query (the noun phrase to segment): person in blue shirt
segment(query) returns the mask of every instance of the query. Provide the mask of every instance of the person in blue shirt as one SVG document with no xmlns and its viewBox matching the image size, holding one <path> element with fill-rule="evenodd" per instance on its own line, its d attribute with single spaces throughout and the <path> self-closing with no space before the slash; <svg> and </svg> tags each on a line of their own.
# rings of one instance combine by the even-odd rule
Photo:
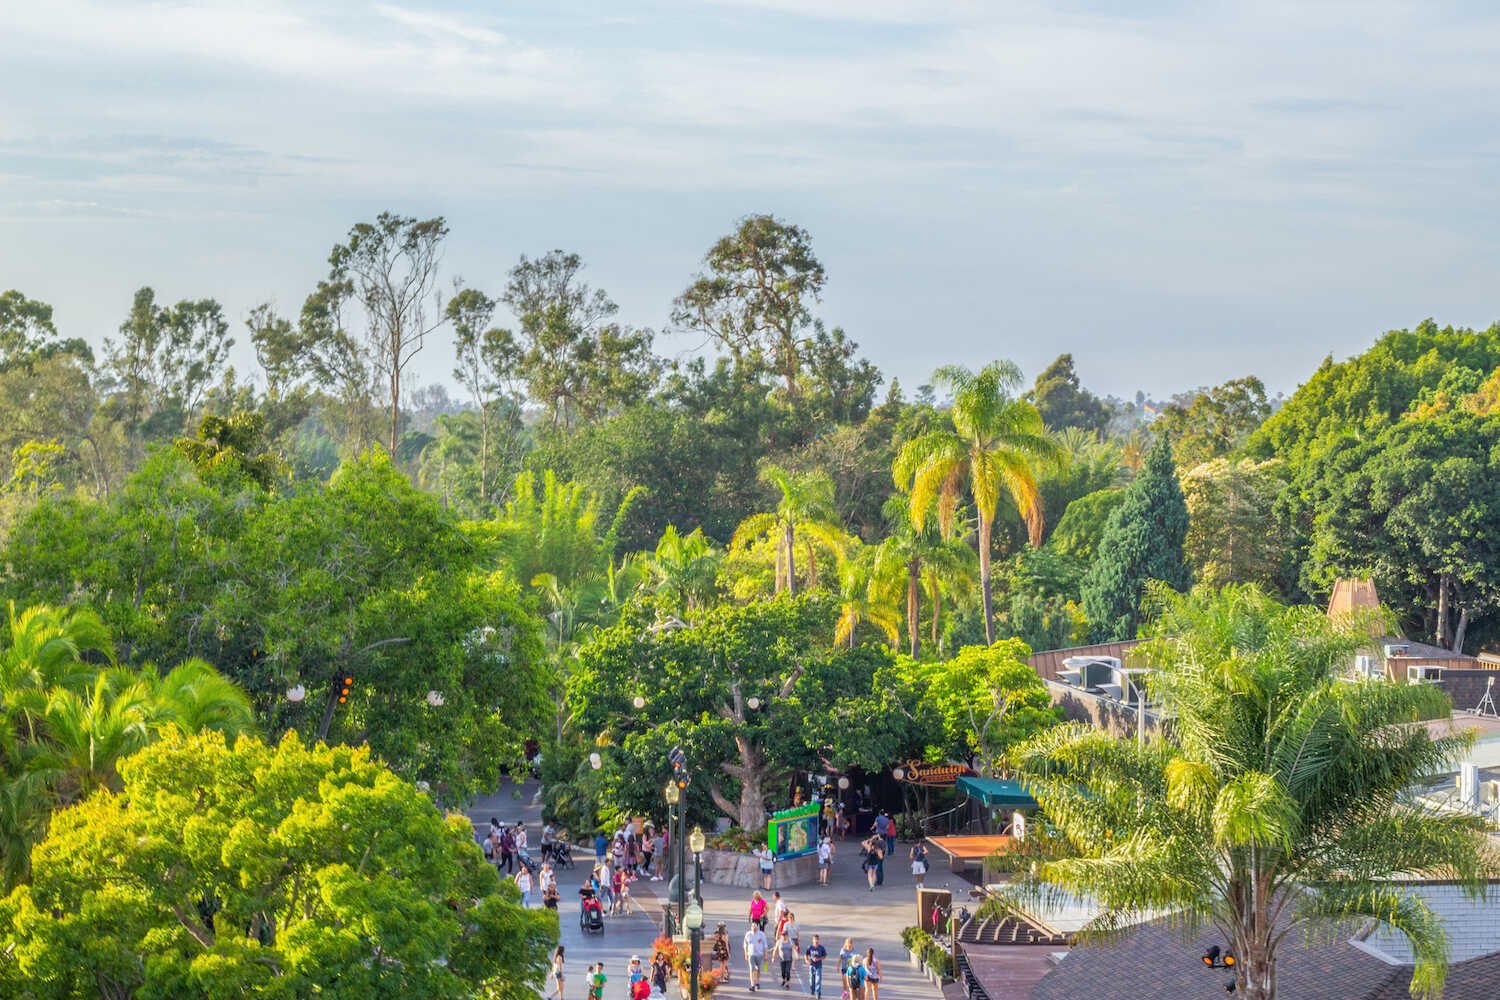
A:
<svg viewBox="0 0 1500 1000">
<path fill-rule="evenodd" d="M 808 983 L 809 989 L 809 996 L 822 1000 L 822 991 L 823 963 L 827 955 L 827 950 L 820 942 L 819 935 L 813 934 L 811 944 L 804 954 L 809 971 Z"/>
<path fill-rule="evenodd" d="M 596 834 L 594 841 L 594 849 L 596 860 L 596 866 L 602 866 L 604 862 L 610 843 L 608 839 L 602 831 Z"/>
</svg>

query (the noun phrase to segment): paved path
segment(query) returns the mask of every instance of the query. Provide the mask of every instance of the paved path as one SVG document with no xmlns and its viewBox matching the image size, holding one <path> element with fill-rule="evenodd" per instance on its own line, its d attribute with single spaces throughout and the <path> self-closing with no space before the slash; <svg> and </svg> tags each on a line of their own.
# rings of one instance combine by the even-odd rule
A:
<svg viewBox="0 0 1500 1000">
<path fill-rule="evenodd" d="M 938 998 L 938 990 L 907 964 L 900 942 L 900 930 L 917 922 L 914 882 L 905 859 L 909 845 L 898 843 L 896 857 L 887 863 L 885 884 L 870 893 L 859 864 L 858 840 L 839 841 L 830 886 L 806 885 L 782 891 L 798 920 L 804 949 L 817 932 L 830 953 L 825 975 L 824 1000 L 840 1000 L 836 955 L 845 938 L 852 938 L 859 952 L 873 946 L 882 964 L 881 998 Z M 575 869 L 559 872 L 561 941 L 567 952 L 565 1000 L 584 1000 L 586 966 L 604 961 L 608 980 L 604 1000 L 628 1000 L 626 968 L 631 955 L 640 954 L 649 970 L 650 946 L 662 927 L 659 899 L 665 899 L 667 882 L 638 881 L 632 888 L 633 913 L 607 918 L 603 933 L 585 934 L 579 926 L 578 888 L 592 864 L 592 849 L 582 845 L 574 851 Z M 741 947 L 752 890 L 704 884 L 705 934 L 724 921 L 730 933 L 733 959 L 730 982 L 715 992 L 718 1000 L 746 1000 L 759 995 L 803 998 L 807 996 L 806 969 L 799 962 L 791 990 L 780 989 L 778 971 L 767 969 L 758 995 L 748 992 L 747 972 Z M 526 822 L 533 855 L 540 849 L 540 802 L 535 781 L 504 785 L 496 794 L 477 799 L 467 811 L 477 828 L 487 828 L 489 818 Z M 968 884 L 937 866 L 926 881 L 931 888 L 951 887 L 961 904 L 967 900 Z M 674 988 L 668 1000 L 677 1000 Z"/>
</svg>

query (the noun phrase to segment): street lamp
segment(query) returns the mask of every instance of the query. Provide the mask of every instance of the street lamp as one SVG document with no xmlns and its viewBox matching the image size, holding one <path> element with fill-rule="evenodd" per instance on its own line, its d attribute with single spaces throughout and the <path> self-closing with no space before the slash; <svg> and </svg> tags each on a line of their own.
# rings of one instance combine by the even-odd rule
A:
<svg viewBox="0 0 1500 1000">
<path fill-rule="evenodd" d="M 667 828 L 672 837 L 672 849 L 676 851 L 680 850 L 679 838 L 673 826 L 673 811 L 680 801 L 681 791 L 674 778 L 669 780 L 665 787 L 664 794 L 668 807 Z M 673 923 L 674 917 L 670 902 L 670 882 L 669 884 L 669 902 L 666 908 L 667 914 L 667 937 L 673 936 Z M 672 867 L 670 855 L 667 860 L 669 872 Z"/>
<path fill-rule="evenodd" d="M 746 703 L 748 708 L 753 711 L 758 710 L 761 706 L 761 701 L 757 696 L 752 696 L 748 698 Z"/>
<path fill-rule="evenodd" d="M 429 706 L 436 707 L 442 707 L 445 703 L 445 697 L 441 692 L 434 690 L 429 690 L 426 695 L 426 701 Z"/>
<path fill-rule="evenodd" d="M 302 702 L 306 696 L 306 690 L 303 685 L 298 684 L 290 688 L 286 693 L 286 698 L 289 702 L 296 703 Z"/>
<path fill-rule="evenodd" d="M 696 826 L 689 838 L 688 845 L 694 854 L 695 872 L 694 901 L 685 909 L 684 924 L 690 934 L 690 966 L 691 1000 L 698 1000 L 700 959 L 701 933 L 703 921 L 703 911 L 701 905 L 701 855 L 706 845 L 706 839 L 700 827 Z"/>
<path fill-rule="evenodd" d="M 641 695 L 637 695 L 632 699 L 632 704 L 635 709 L 640 710 L 644 708 L 647 700 Z"/>
<path fill-rule="evenodd" d="M 602 757 L 597 751 L 589 753 L 588 758 L 591 768 L 596 771 L 601 769 L 602 765 Z"/>
</svg>

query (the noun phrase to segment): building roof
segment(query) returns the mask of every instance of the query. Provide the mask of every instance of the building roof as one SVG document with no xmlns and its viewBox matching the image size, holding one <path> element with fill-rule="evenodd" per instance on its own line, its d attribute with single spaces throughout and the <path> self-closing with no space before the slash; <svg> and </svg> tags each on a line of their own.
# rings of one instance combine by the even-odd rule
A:
<svg viewBox="0 0 1500 1000">
<path fill-rule="evenodd" d="M 1412 892 L 1420 896 L 1431 911 L 1442 921 L 1448 940 L 1450 963 L 1457 963 L 1500 952 L 1500 887 L 1493 887 L 1483 898 L 1475 899 L 1459 885 L 1450 883 L 1429 883 L 1412 887 Z M 1388 961 L 1399 964 L 1410 964 L 1414 959 L 1406 938 L 1382 926 L 1361 938 L 1365 947 L 1378 952 Z"/>
</svg>

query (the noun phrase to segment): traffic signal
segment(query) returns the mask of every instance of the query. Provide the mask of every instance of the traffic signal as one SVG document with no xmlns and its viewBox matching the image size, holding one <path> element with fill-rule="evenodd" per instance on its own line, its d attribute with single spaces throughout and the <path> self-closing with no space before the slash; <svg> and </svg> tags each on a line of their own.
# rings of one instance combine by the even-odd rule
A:
<svg viewBox="0 0 1500 1000">
<path fill-rule="evenodd" d="M 676 747 L 669 753 L 668 758 L 673 768 L 673 774 L 672 781 L 681 789 L 686 789 L 690 780 L 687 768 L 687 758 L 681 747 Z"/>
<path fill-rule="evenodd" d="M 342 704 L 346 703 L 353 681 L 352 676 L 344 675 L 341 679 L 338 695 L 338 703 Z"/>
</svg>

